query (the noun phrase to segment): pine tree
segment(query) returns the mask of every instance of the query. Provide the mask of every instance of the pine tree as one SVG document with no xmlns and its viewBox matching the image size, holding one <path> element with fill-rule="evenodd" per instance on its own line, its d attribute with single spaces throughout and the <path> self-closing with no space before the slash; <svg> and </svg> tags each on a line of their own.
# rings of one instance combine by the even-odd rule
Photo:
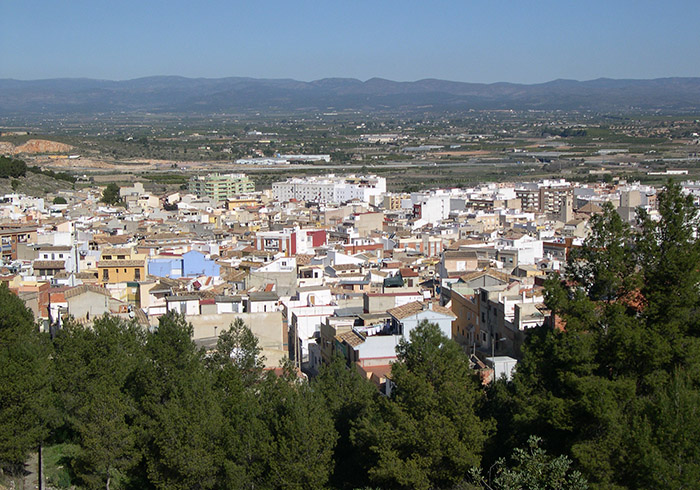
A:
<svg viewBox="0 0 700 490">
<path fill-rule="evenodd" d="M 56 351 L 54 388 L 63 419 L 64 429 L 70 435 L 68 440 L 77 444 L 78 449 L 71 462 L 71 468 L 81 483 L 90 488 L 109 488 L 115 484 L 115 478 L 124 478 L 125 473 L 140 462 L 140 454 L 137 447 L 137 434 L 135 425 L 138 409 L 130 391 L 130 384 L 137 368 L 143 362 L 145 334 L 135 323 L 106 315 L 95 320 L 91 329 L 68 321 L 55 340 Z"/>
<path fill-rule="evenodd" d="M 375 465 L 369 469 L 370 480 L 383 488 L 410 488 L 421 489 L 449 487 L 461 481 L 471 468 L 479 465 L 484 444 L 492 423 L 480 419 L 477 414 L 482 398 L 475 375 L 470 368 L 468 359 L 456 343 L 444 336 L 435 324 L 423 323 L 411 332 L 410 341 L 402 341 L 397 348 L 398 362 L 393 365 L 391 376 L 394 388 L 390 398 L 380 400 L 376 410 L 362 420 L 353 434 L 354 444 L 375 457 Z"/>
<path fill-rule="evenodd" d="M 203 354 L 191 340 L 192 326 L 181 316 L 171 312 L 161 317 L 157 331 L 148 336 L 146 344 L 147 358 L 137 374 L 134 387 L 141 414 L 138 420 L 144 435 L 145 461 L 141 478 L 155 488 L 170 489 L 203 489 L 216 487 L 220 469 L 221 456 L 220 443 L 222 420 L 220 404 L 215 392 L 213 375 L 205 368 Z"/>
<path fill-rule="evenodd" d="M 48 339 L 39 333 L 32 314 L 18 297 L 11 293 L 3 283 L 0 287 L 0 302 L 2 313 L 0 317 L 0 467 L 14 473 L 21 469 L 30 451 L 34 450 L 47 435 L 47 420 L 52 401 L 49 388 L 50 364 L 50 355 L 51 351 Z"/>
<path fill-rule="evenodd" d="M 325 406 L 329 410 L 339 437 L 335 449 L 333 458 L 335 463 L 331 481 L 334 488 L 343 489 L 361 488 L 370 484 L 366 473 L 373 463 L 364 452 L 352 444 L 351 433 L 356 426 L 356 422 L 371 413 L 374 409 L 378 395 L 375 385 L 360 376 L 356 370 L 347 366 L 345 359 L 337 355 L 329 365 L 323 365 L 319 375 L 313 381 L 312 388 L 322 396 Z"/>
</svg>

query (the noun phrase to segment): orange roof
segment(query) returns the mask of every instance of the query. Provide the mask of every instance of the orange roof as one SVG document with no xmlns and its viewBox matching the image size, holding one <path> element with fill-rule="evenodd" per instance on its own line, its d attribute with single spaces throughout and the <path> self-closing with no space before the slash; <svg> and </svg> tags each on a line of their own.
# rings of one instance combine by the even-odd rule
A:
<svg viewBox="0 0 700 490">
<path fill-rule="evenodd" d="M 50 301 L 53 303 L 63 303 L 67 301 L 63 292 L 56 292 L 54 293 L 50 293 Z"/>
</svg>

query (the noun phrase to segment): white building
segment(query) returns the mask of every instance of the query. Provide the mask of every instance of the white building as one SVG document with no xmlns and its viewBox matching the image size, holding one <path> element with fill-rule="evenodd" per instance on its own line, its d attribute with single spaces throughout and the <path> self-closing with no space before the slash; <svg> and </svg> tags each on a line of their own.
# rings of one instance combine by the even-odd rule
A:
<svg viewBox="0 0 700 490">
<path fill-rule="evenodd" d="M 284 182 L 273 183 L 272 188 L 274 199 L 280 202 L 289 201 L 293 199 L 301 201 L 310 201 L 322 203 L 342 203 L 356 199 L 365 202 L 369 202 L 374 198 L 382 197 L 386 190 L 386 179 L 372 175 L 368 176 L 360 176 L 350 175 L 342 177 L 336 177 L 333 173 L 323 177 L 291 178 Z"/>
<path fill-rule="evenodd" d="M 413 213 L 415 218 L 417 218 L 419 227 L 427 223 L 436 223 L 449 217 L 451 201 L 451 195 L 442 191 L 438 191 L 430 194 L 420 193 L 415 193 L 411 195 L 411 201 L 413 204 Z"/>
</svg>

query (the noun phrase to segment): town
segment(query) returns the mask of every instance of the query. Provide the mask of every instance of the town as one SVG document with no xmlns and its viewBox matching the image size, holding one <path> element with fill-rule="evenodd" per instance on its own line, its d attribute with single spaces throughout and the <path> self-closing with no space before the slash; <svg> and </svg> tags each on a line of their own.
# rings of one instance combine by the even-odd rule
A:
<svg viewBox="0 0 700 490">
<path fill-rule="evenodd" d="M 481 111 L 454 117 L 339 114 L 259 118 L 219 115 L 182 124 L 166 116 L 115 115 L 108 124 L 64 115 L 55 121 L 7 121 L 0 143 L 0 341 L 3 372 L 0 434 L 16 434 L 0 442 L 0 486 L 47 484 L 47 488 L 381 488 L 394 489 L 657 488 L 660 481 L 693 482 L 700 442 L 675 428 L 697 423 L 697 313 L 700 309 L 700 243 L 698 239 L 700 119 L 682 116 L 623 116 L 521 111 Z M 684 448 L 672 459 L 651 457 L 670 445 Z"/>
<path fill-rule="evenodd" d="M 60 191 L 54 203 L 20 194 L 6 194 L 0 204 L 0 236 L 2 240 L 2 281 L 29 306 L 44 331 L 55 333 L 68 318 L 86 326 L 106 313 L 134 320 L 147 329 L 155 329 L 159 318 L 170 310 L 184 315 L 194 328 L 194 341 L 205 349 L 215 348 L 217 336 L 239 317 L 259 339 L 268 368 L 275 369 L 285 357 L 293 361 L 301 376 L 314 376 L 337 355 L 388 395 L 391 389 L 390 374 L 397 344 L 424 320 L 436 324 L 467 353 L 484 382 L 511 374 L 521 356 L 521 347 L 528 329 L 556 320 L 543 304 L 543 284 L 549 274 L 564 268 L 569 254 L 590 234 L 589 220 L 610 204 L 626 223 L 634 224 L 638 207 L 656 214 L 657 188 L 623 180 L 607 183 L 580 184 L 558 179 L 523 182 L 485 183 L 471 187 L 436 189 L 407 193 L 388 192 L 385 178 L 376 175 L 338 174 L 289 178 L 259 192 L 247 174 L 214 174 L 192 176 L 186 189 L 161 196 L 145 190 L 142 183 L 121 187 L 107 200 L 107 186 Z M 700 196 L 700 185 L 687 181 L 683 190 Z"/>
<path fill-rule="evenodd" d="M 534 7 L 526 2 L 72 2 L 0 2 L 0 334 L 0 490 L 615 490 L 700 488 L 700 39 L 698 2 L 560 2 Z"/>
</svg>

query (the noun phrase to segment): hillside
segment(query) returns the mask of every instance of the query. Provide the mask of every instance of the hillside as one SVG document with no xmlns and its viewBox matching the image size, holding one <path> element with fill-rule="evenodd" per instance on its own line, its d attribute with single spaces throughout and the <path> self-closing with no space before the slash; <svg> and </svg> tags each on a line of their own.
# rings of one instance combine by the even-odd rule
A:
<svg viewBox="0 0 700 490">
<path fill-rule="evenodd" d="M 18 178 L 20 185 L 16 190 L 12 190 L 11 183 L 13 179 L 7 178 L 0 178 L 0 195 L 16 192 L 37 197 L 44 197 L 48 194 L 72 188 L 72 183 L 62 180 L 55 179 L 47 175 L 37 174 L 31 172 L 27 172 L 26 176 Z"/>
<path fill-rule="evenodd" d="M 25 154 L 67 153 L 73 150 L 72 146 L 63 143 L 39 139 L 31 139 L 24 143 L 19 145 L 15 145 L 9 142 L 0 141 L 0 154 L 14 155 Z"/>
</svg>

